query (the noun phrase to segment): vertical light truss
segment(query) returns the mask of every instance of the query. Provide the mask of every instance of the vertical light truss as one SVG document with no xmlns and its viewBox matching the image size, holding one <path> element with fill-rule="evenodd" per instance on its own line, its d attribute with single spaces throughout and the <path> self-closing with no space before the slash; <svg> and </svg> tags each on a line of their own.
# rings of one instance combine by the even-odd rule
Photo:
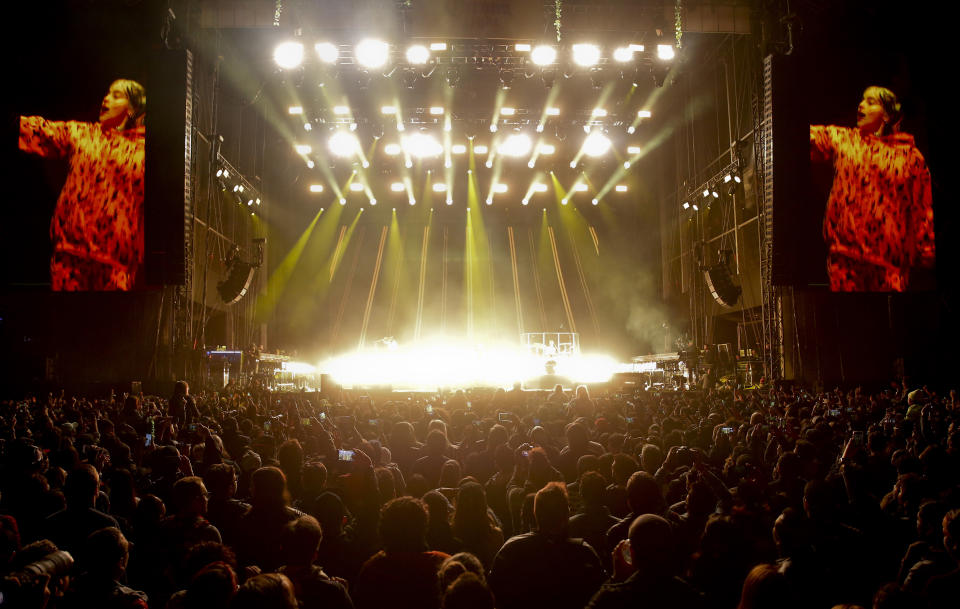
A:
<svg viewBox="0 0 960 609">
<path fill-rule="evenodd" d="M 783 359 L 782 342 L 783 336 L 781 298 L 780 290 L 773 284 L 773 252 L 774 244 L 773 221 L 773 170 L 774 164 L 772 67 L 773 55 L 764 58 L 761 90 L 754 100 L 755 134 L 755 158 L 761 160 L 756 164 L 757 170 L 758 196 L 762 219 L 758 225 L 761 231 L 761 280 L 764 372 L 768 380 L 780 378 L 783 373 Z"/>
</svg>

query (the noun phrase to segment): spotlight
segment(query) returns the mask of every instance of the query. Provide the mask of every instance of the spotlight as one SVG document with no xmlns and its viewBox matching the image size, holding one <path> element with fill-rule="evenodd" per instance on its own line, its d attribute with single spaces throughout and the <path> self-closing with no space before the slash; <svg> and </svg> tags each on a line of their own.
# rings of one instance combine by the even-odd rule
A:
<svg viewBox="0 0 960 609">
<path fill-rule="evenodd" d="M 575 185 L 573 190 L 576 192 L 586 192 L 588 189 L 588 185 L 583 183 L 579 183 Z"/>
<path fill-rule="evenodd" d="M 446 199 L 446 203 L 448 206 L 453 205 L 453 200 L 452 195 L 448 192 L 447 198 Z"/>
<path fill-rule="evenodd" d="M 407 160 L 406 162 L 405 160 L 405 167 L 408 168 L 408 169 L 413 167 L 413 164 L 411 160 Z"/>
<path fill-rule="evenodd" d="M 526 156 L 532 150 L 532 143 L 531 139 L 528 135 L 521 133 L 516 133 L 509 136 L 498 148 L 499 153 L 507 156 L 516 157 Z"/>
<path fill-rule="evenodd" d="M 295 145 L 295 149 L 298 154 L 306 155 L 312 153 L 312 147 L 309 145 Z"/>
<path fill-rule="evenodd" d="M 360 64 L 368 68 L 379 68 L 386 64 L 389 56 L 389 46 L 386 42 L 375 39 L 363 39 L 355 48 L 355 57 Z"/>
<path fill-rule="evenodd" d="M 397 107 L 391 105 L 381 106 L 381 113 L 385 115 L 395 115 L 397 112 Z"/>
<path fill-rule="evenodd" d="M 400 144 L 392 143 L 385 146 L 384 150 L 387 155 L 394 156 L 399 154 L 402 150 Z"/>
<path fill-rule="evenodd" d="M 636 130 L 636 129 L 632 124 L 629 128 L 628 126 L 627 133 L 630 134 L 634 134 Z"/>
<path fill-rule="evenodd" d="M 718 199 L 719 197 L 720 196 L 718 191 L 717 190 L 713 190 L 712 189 L 711 194 L 714 199 Z"/>
<path fill-rule="evenodd" d="M 430 107 L 428 112 L 432 115 L 442 115 L 444 112 L 444 108 L 442 107 Z"/>
<path fill-rule="evenodd" d="M 657 54 L 658 58 L 662 60 L 667 61 L 674 59 L 675 55 L 675 51 L 672 45 L 666 44 L 657 44 Z"/>
<path fill-rule="evenodd" d="M 508 189 L 507 185 L 504 183 L 498 183 L 493 186 L 493 191 L 499 194 L 506 193 Z"/>
<path fill-rule="evenodd" d="M 486 167 L 488 168 L 492 168 L 493 166 L 493 161 L 492 159 L 488 159 L 485 164 Z"/>
<path fill-rule="evenodd" d="M 595 117 L 606 117 L 608 114 L 607 110 L 602 108 L 594 108 L 592 112 L 592 116 Z"/>
<path fill-rule="evenodd" d="M 692 206 L 693 211 L 699 211 L 699 208 L 697 204 L 695 202 Z"/>
<path fill-rule="evenodd" d="M 515 43 L 515 51 L 520 52 L 531 52 L 531 44 L 527 43 Z"/>
<path fill-rule="evenodd" d="M 434 157 L 440 155 L 443 151 L 442 145 L 432 136 L 421 133 L 416 133 L 403 139 L 403 148 L 409 154 L 417 158 Z"/>
<path fill-rule="evenodd" d="M 525 198 L 522 199 L 521 204 L 525 206 L 529 204 L 529 199 L 525 197 Z"/>
<path fill-rule="evenodd" d="M 288 109 L 288 114 L 293 115 L 301 115 L 303 114 L 303 110 L 302 106 L 290 106 Z"/>
<path fill-rule="evenodd" d="M 651 111 L 647 110 L 639 110 L 638 113 L 638 118 L 644 119 L 645 118 L 650 118 L 652 115 Z"/>
<path fill-rule="evenodd" d="M 613 54 L 613 57 L 615 61 L 623 63 L 631 61 L 633 58 L 633 50 L 628 46 L 624 47 L 620 47 L 616 48 Z"/>
<path fill-rule="evenodd" d="M 444 73 L 444 79 L 449 87 L 454 88 L 458 87 L 460 83 L 461 79 L 461 72 L 459 67 L 452 66 L 447 68 Z"/>
<path fill-rule="evenodd" d="M 446 168 L 450 168 L 453 166 L 451 161 L 450 160 L 446 160 L 444 163 L 444 167 Z"/>
<path fill-rule="evenodd" d="M 328 148 L 333 155 L 340 157 L 348 157 L 352 156 L 358 152 L 360 147 L 357 137 L 350 133 L 343 131 L 338 131 L 332 135 L 328 141 Z"/>
<path fill-rule="evenodd" d="M 571 168 L 576 168 L 577 166 L 577 162 L 578 161 L 574 160 L 569 163 Z"/>
<path fill-rule="evenodd" d="M 432 51 L 443 51 L 447 50 L 447 43 L 443 42 L 435 42 L 430 44 L 429 49 Z"/>
<path fill-rule="evenodd" d="M 312 125 L 310 122 L 306 122 L 305 124 L 304 122 L 304 130 L 307 131 L 311 131 L 312 129 Z"/>
<path fill-rule="evenodd" d="M 617 192 L 627 192 L 627 187 L 628 186 L 620 184 L 622 185 L 616 185 L 615 190 Z"/>
<path fill-rule="evenodd" d="M 313 193 L 321 193 L 323 192 L 324 188 L 322 184 L 311 184 L 309 187 L 310 192 Z"/>
<path fill-rule="evenodd" d="M 362 167 L 365 168 L 369 168 L 370 165 L 368 161 L 367 160 L 363 160 L 362 163 Z"/>
<path fill-rule="evenodd" d="M 462 144 L 454 144 L 451 149 L 452 153 L 457 154 L 464 154 L 466 151 L 466 146 Z"/>
<path fill-rule="evenodd" d="M 304 54 L 304 47 L 300 42 L 287 41 L 276 46 L 273 55 L 274 60 L 281 69 L 292 69 L 297 67 L 302 63 Z"/>
<path fill-rule="evenodd" d="M 419 45 L 413 45 L 408 48 L 406 52 L 406 58 L 408 63 L 416 65 L 426 64 L 430 58 L 430 53 L 426 46 Z"/>
<path fill-rule="evenodd" d="M 504 116 L 514 116 L 516 113 L 516 109 L 513 107 L 504 107 L 500 109 L 500 114 Z"/>
<path fill-rule="evenodd" d="M 497 132 L 498 128 L 497 124 L 492 122 L 489 128 L 490 132 L 493 133 Z"/>
<path fill-rule="evenodd" d="M 611 140 L 602 133 L 598 131 L 593 131 L 585 140 L 583 146 L 583 153 L 591 157 L 596 157 L 601 156 L 607 153 L 611 146 Z"/>
<path fill-rule="evenodd" d="M 253 199 L 249 199 L 247 202 L 248 207 L 250 207 L 252 206 L 254 202 Z"/>
<path fill-rule="evenodd" d="M 240 186 L 239 185 L 235 185 L 233 189 L 234 192 L 239 192 L 240 188 Z"/>
<path fill-rule="evenodd" d="M 346 199 L 342 197 L 339 200 L 339 204 L 341 205 L 345 205 L 346 203 Z"/>
<path fill-rule="evenodd" d="M 416 200 L 414 197 L 410 197 L 408 200 L 409 205 L 413 206 L 416 204 Z"/>
<path fill-rule="evenodd" d="M 485 145 L 478 145 L 474 146 L 474 152 L 477 154 L 486 154 L 488 151 L 488 147 Z"/>
<path fill-rule="evenodd" d="M 221 177 L 224 175 L 224 171 L 221 167 L 220 169 L 218 169 L 216 173 L 216 177 L 220 178 Z"/>
<path fill-rule="evenodd" d="M 223 177 L 225 178 L 229 178 L 230 176 L 229 171 L 225 169 L 223 169 Z"/>
<path fill-rule="evenodd" d="M 257 205 L 260 205 L 261 203 L 261 199 L 259 198 L 257 198 L 255 202 L 256 202 Z"/>
<path fill-rule="evenodd" d="M 333 113 L 336 115 L 349 115 L 350 111 L 349 107 L 344 105 L 338 105 L 333 107 Z"/>
<path fill-rule="evenodd" d="M 592 205 L 596 206 L 597 204 L 598 206 L 599 201 L 597 198 L 593 198 L 591 201 Z"/>
<path fill-rule="evenodd" d="M 572 48 L 573 54 L 573 59 L 576 64 L 585 67 L 595 66 L 599 62 L 600 56 L 600 50 L 598 46 L 593 44 L 582 44 L 574 44 Z"/>
<path fill-rule="evenodd" d="M 705 189 L 702 194 L 703 197 L 706 198 L 710 196 L 710 192 L 709 189 Z"/>
<path fill-rule="evenodd" d="M 569 200 L 567 197 L 566 197 L 561 200 L 562 205 L 567 205 Z"/>
<path fill-rule="evenodd" d="M 486 200 L 486 204 L 488 205 L 492 205 L 493 201 L 493 200 L 492 196 L 488 196 L 488 197 Z"/>
<path fill-rule="evenodd" d="M 623 164 L 624 169 L 629 169 L 631 166 L 631 162 L 629 161 L 625 161 Z"/>
<path fill-rule="evenodd" d="M 549 189 L 548 188 L 546 184 L 538 183 L 534 185 L 533 190 L 536 192 L 541 192 L 539 193 L 545 192 Z"/>
<path fill-rule="evenodd" d="M 528 168 L 532 168 L 531 169 L 535 167 L 535 162 L 532 158 L 527 164 Z"/>
<path fill-rule="evenodd" d="M 690 204 L 689 202 L 685 202 L 682 204 L 682 208 L 685 210 L 689 209 L 690 208 Z"/>
<path fill-rule="evenodd" d="M 374 206 L 377 204 L 377 200 L 374 198 L 370 198 L 369 200 L 369 204 L 372 206 Z"/>
<path fill-rule="evenodd" d="M 336 63 L 339 55 L 339 50 L 337 46 L 328 42 L 324 42 L 315 44 L 315 50 L 320 60 L 325 63 L 332 64 Z"/>
<path fill-rule="evenodd" d="M 349 189 L 354 192 L 360 192 L 364 190 L 364 187 L 362 183 L 354 181 L 350 183 Z"/>
<path fill-rule="evenodd" d="M 629 146 L 627 149 L 628 154 L 632 155 L 636 155 L 641 153 L 641 148 L 638 146 Z"/>
<path fill-rule="evenodd" d="M 557 55 L 557 51 L 553 46 L 547 45 L 539 45 L 532 49 L 530 56 L 532 62 L 536 65 L 542 66 L 555 63 Z"/>
<path fill-rule="evenodd" d="M 447 186 L 445 183 L 439 182 L 441 183 L 433 183 L 432 188 L 433 192 L 442 193 L 447 191 Z"/>
<path fill-rule="evenodd" d="M 309 169 L 313 169 L 315 166 L 315 164 L 313 160 L 307 160 L 306 165 Z"/>
</svg>

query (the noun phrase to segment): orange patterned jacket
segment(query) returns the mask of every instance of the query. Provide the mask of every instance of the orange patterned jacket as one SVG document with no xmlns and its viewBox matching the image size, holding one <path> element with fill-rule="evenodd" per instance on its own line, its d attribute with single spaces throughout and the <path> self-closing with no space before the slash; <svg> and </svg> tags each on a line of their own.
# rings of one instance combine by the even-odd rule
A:
<svg viewBox="0 0 960 609">
<path fill-rule="evenodd" d="M 126 290 L 131 286 L 142 264 L 144 255 L 143 212 L 144 192 L 145 130 L 142 126 L 121 131 L 103 130 L 98 123 L 48 121 L 43 117 L 21 117 L 20 122 L 19 146 L 21 150 L 44 157 L 69 159 L 69 172 L 55 208 L 50 228 L 54 251 L 106 265 L 127 278 Z"/>
<path fill-rule="evenodd" d="M 824 217 L 823 234 L 830 253 L 882 268 L 906 285 L 910 267 L 933 267 L 935 252 L 930 174 L 923 157 L 915 145 L 913 136 L 905 133 L 896 133 L 884 136 L 864 135 L 858 129 L 833 126 L 810 126 L 811 159 L 816 161 L 833 163 L 835 174 Z"/>
</svg>

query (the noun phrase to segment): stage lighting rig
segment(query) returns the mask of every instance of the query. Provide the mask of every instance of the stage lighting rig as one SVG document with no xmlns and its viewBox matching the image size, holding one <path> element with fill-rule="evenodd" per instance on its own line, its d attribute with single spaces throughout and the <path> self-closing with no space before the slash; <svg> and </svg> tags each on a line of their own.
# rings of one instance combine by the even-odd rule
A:
<svg viewBox="0 0 960 609">
<path fill-rule="evenodd" d="M 274 60 L 281 69 L 287 70 L 297 68 L 303 62 L 304 56 L 304 48 L 302 43 L 294 41 L 289 41 L 278 44 L 275 48 L 273 55 Z"/>
<path fill-rule="evenodd" d="M 363 40 L 357 44 L 354 50 L 354 54 L 356 59 L 359 64 L 367 68 L 379 68 L 385 66 L 389 58 L 389 44 L 381 40 L 369 38 Z"/>
</svg>

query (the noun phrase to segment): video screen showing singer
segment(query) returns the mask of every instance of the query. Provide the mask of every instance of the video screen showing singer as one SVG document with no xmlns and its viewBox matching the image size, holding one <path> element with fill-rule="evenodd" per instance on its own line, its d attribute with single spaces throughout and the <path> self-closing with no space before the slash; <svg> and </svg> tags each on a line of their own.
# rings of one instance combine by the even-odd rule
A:
<svg viewBox="0 0 960 609">
<path fill-rule="evenodd" d="M 930 173 L 912 135 L 899 131 L 902 114 L 900 102 L 890 89 L 872 85 L 865 90 L 857 112 L 856 128 L 816 125 L 810 127 L 811 161 L 833 164 L 834 175 L 823 221 L 823 236 L 828 250 L 827 267 L 831 292 L 864 292 L 905 291 L 910 289 L 911 271 L 933 268 L 935 259 L 934 231 Z"/>
<path fill-rule="evenodd" d="M 132 80 L 121 79 L 113 82 L 103 100 L 97 122 L 52 121 L 36 116 L 20 116 L 19 121 L 19 150 L 46 158 L 68 160 L 69 169 L 54 210 L 50 228 L 53 251 L 50 263 L 51 284 L 54 291 L 132 290 L 141 280 L 144 254 L 144 180 L 146 92 L 141 84 Z"/>
</svg>

